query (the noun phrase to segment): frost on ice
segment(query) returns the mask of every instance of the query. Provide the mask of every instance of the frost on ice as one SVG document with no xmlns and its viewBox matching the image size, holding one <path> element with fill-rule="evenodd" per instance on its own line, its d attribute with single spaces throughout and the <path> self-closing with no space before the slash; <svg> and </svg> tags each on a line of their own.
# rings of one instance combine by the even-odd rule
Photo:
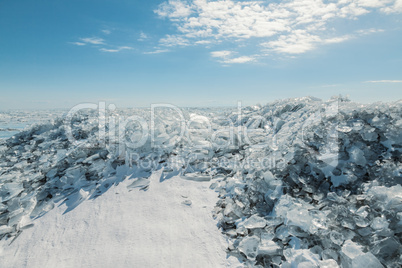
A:
<svg viewBox="0 0 402 268">
<path fill-rule="evenodd" d="M 107 132 L 116 134 L 106 137 L 105 146 L 81 147 L 79 142 L 73 146 L 68 140 L 62 118 L 51 124 L 36 125 L 0 143 L 0 239 L 12 239 L 60 202 L 65 202 L 69 211 L 86 200 L 100 196 L 111 187 L 126 179 L 133 180 L 127 190 L 147 190 L 150 186 L 148 178 L 155 170 L 163 170 L 160 182 L 177 175 L 186 180 L 197 181 L 211 181 L 211 189 L 219 192 L 219 200 L 213 212 L 220 228 L 229 241 L 228 254 L 238 257 L 248 267 L 400 267 L 402 263 L 402 128 L 402 103 L 360 105 L 341 98 L 326 102 L 313 98 L 301 98 L 278 101 L 265 105 L 244 108 L 241 114 L 235 109 L 187 109 L 183 116 L 190 122 L 183 133 L 181 122 L 174 113 L 160 113 L 155 116 L 154 141 L 142 135 L 141 124 L 127 124 L 126 132 L 117 134 L 112 125 L 106 125 Z M 88 113 L 80 113 L 71 122 L 73 137 L 83 144 L 99 145 L 98 122 Z M 149 120 L 148 109 L 120 111 L 128 116 L 142 116 Z M 118 141 L 123 136 L 132 145 L 142 141 L 141 147 L 126 146 L 123 151 Z M 182 205 L 191 207 L 191 200 L 185 200 Z M 128 166 L 127 158 L 134 155 Z M 229 125 L 235 131 L 227 131 Z"/>
</svg>

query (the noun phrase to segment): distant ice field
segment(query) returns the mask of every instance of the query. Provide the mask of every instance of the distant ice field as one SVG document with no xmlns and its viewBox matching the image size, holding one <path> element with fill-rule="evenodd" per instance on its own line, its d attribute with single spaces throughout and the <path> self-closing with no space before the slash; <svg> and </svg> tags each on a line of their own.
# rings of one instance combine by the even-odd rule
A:
<svg viewBox="0 0 402 268">
<path fill-rule="evenodd" d="M 54 119 L 65 114 L 66 111 L 62 110 L 10 110 L 8 111 L 0 111 L 0 140 L 4 140 L 35 124 L 39 124 L 49 122 Z"/>
</svg>

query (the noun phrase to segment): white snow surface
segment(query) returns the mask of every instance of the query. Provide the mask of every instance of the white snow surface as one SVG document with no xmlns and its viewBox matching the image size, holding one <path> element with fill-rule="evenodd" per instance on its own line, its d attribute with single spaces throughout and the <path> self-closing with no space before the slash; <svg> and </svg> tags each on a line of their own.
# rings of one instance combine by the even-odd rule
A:
<svg viewBox="0 0 402 268">
<path fill-rule="evenodd" d="M 210 182 L 199 182 L 184 180 L 179 176 L 160 182 L 161 170 L 151 174 L 148 191 L 130 190 L 126 187 L 133 181 L 127 180 L 114 187 L 98 198 L 86 201 L 72 211 L 63 214 L 67 206 L 60 205 L 36 221 L 33 227 L 24 231 L 14 242 L 7 240 L 0 241 L 0 261 L 1 267 L 101 267 L 237 267 L 239 263 L 235 257 L 227 258 L 225 250 L 227 242 L 216 226 L 217 222 L 212 217 L 211 211 L 217 200 L 217 193 L 209 189 Z M 187 200 L 192 200 L 190 207 L 183 202 Z"/>
</svg>

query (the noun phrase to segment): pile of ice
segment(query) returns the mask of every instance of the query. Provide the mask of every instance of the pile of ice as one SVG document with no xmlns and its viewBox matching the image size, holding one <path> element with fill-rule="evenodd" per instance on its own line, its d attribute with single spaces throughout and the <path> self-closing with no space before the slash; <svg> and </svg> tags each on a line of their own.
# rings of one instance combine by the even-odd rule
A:
<svg viewBox="0 0 402 268">
<path fill-rule="evenodd" d="M 340 99 L 336 104 L 304 99 L 300 100 L 275 102 L 254 112 L 271 122 L 274 130 L 271 134 L 277 145 L 259 150 L 246 146 L 239 153 L 245 159 L 261 159 L 269 155 L 276 155 L 275 166 L 268 168 L 257 168 L 247 164 L 240 168 L 227 170 L 227 174 L 216 187 L 220 192 L 221 199 L 215 212 L 225 233 L 232 239 L 229 248 L 230 253 L 243 258 L 250 266 L 273 267 L 396 267 L 402 266 L 402 186 L 402 103 L 368 105 L 364 106 Z"/>
<path fill-rule="evenodd" d="M 88 195 L 87 188 L 104 181 L 100 176 L 107 178 L 109 173 L 117 172 L 104 161 L 108 154 L 106 150 L 84 150 L 77 148 L 72 148 L 64 133 L 62 121 L 58 120 L 55 124 L 37 125 L 27 131 L 21 132 L 0 145 L 0 202 L 0 238 L 17 236 L 22 230 L 32 226 L 32 220 L 51 210 L 58 201 L 65 200 L 68 195 L 70 208 L 75 206 Z M 96 163 L 103 162 L 96 167 L 100 170 L 94 170 Z M 92 156 L 91 164 L 89 161 L 88 156 Z"/>
<path fill-rule="evenodd" d="M 33 220 L 42 216 L 53 208 L 57 204 L 66 204 L 67 212 L 73 209 L 85 200 L 98 197 L 110 188 L 125 179 L 134 179 L 129 189 L 138 188 L 146 191 L 149 183 L 148 179 L 153 171 L 164 168 L 164 172 L 161 181 L 179 173 L 174 165 L 169 164 L 168 159 L 177 155 L 183 146 L 184 141 L 174 146 L 155 146 L 151 148 L 150 138 L 141 146 L 129 152 L 131 143 L 138 138 L 139 126 L 132 122 L 127 124 L 120 133 L 117 124 L 111 122 L 117 118 L 126 118 L 134 115 L 149 121 L 150 116 L 149 109 L 138 109 L 134 110 L 115 111 L 110 117 L 106 125 L 100 125 L 97 110 L 79 110 L 72 118 L 62 117 L 49 124 L 37 124 L 25 131 L 19 133 L 5 141 L 0 140 L 0 239 L 8 239 L 12 241 L 25 229 L 33 226 Z M 166 114 L 163 110 L 155 114 L 155 143 L 161 145 L 172 143 L 177 133 L 176 128 L 180 126 L 181 121 L 174 118 L 175 114 Z M 101 146 L 100 127 L 105 129 L 108 134 Z M 142 161 L 142 165 L 136 165 L 138 161 Z M 131 153 L 136 153 L 132 160 Z M 185 147 L 184 152 L 191 151 Z M 189 176 L 182 178 L 193 179 Z M 188 117 L 188 112 L 183 113 Z"/>
<path fill-rule="evenodd" d="M 106 121 L 104 126 L 90 112 L 77 113 L 71 121 L 71 134 L 77 142 L 73 147 L 62 119 L 53 124 L 39 125 L 19 134 L 0 145 L 0 239 L 11 239 L 32 225 L 32 220 L 41 216 L 62 200 L 71 210 L 87 198 L 95 198 L 124 179 L 134 179 L 131 187 L 146 190 L 149 185 L 148 178 L 153 171 L 163 169 L 162 182 L 176 175 L 181 175 L 183 179 L 199 181 L 211 180 L 211 188 L 219 192 L 220 199 L 213 213 L 219 221 L 219 226 L 229 240 L 228 253 L 238 257 L 249 267 L 400 267 L 402 263 L 402 155 L 402 102 L 384 104 L 362 105 L 340 98 L 324 102 L 314 98 L 301 98 L 274 102 L 267 105 L 221 111 L 214 109 L 187 109 L 180 118 L 176 111 L 156 113 L 150 125 L 149 110 L 128 111 L 125 115 L 134 115 L 146 120 L 127 123 L 124 133 L 115 128 L 117 114 Z M 143 135 L 148 125 L 155 139 Z M 102 141 L 99 127 L 104 128 L 107 134 Z M 82 147 L 83 143 L 93 145 L 86 149 Z M 187 123 L 183 129 L 183 118 Z M 142 146 L 132 146 L 140 142 Z"/>
</svg>

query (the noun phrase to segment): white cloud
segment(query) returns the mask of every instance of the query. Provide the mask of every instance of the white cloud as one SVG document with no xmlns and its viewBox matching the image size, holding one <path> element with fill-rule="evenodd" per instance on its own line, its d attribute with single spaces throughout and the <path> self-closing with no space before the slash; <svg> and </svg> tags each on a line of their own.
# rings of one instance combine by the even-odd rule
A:
<svg viewBox="0 0 402 268">
<path fill-rule="evenodd" d="M 301 54 L 314 49 L 319 45 L 328 44 L 340 43 L 348 40 L 352 37 L 346 35 L 338 37 L 323 39 L 317 35 L 313 35 L 309 33 L 305 30 L 296 30 L 288 35 L 282 35 L 276 40 L 271 41 L 261 44 L 262 46 L 273 50 L 279 53 L 294 54 Z"/>
<path fill-rule="evenodd" d="M 112 49 L 102 48 L 98 49 L 103 52 L 115 53 L 120 52 L 124 50 L 131 50 L 134 48 L 127 46 L 120 46 L 120 47 Z"/>
<path fill-rule="evenodd" d="M 120 51 L 117 49 L 112 49 L 100 48 L 99 50 L 103 52 L 106 52 L 115 53 Z"/>
<path fill-rule="evenodd" d="M 174 46 L 186 46 L 190 45 L 189 41 L 187 39 L 180 36 L 168 35 L 161 39 L 160 40 L 161 45 L 169 47 Z"/>
<path fill-rule="evenodd" d="M 72 42 L 70 43 L 78 46 L 85 46 L 86 44 L 87 43 L 77 42 Z"/>
<path fill-rule="evenodd" d="M 105 29 L 101 31 L 103 32 L 103 33 L 107 35 L 111 34 L 111 31 L 106 29 Z"/>
<path fill-rule="evenodd" d="M 358 0 L 357 3 L 361 6 L 365 7 L 369 7 L 374 8 L 383 7 L 391 2 L 394 2 L 391 0 Z"/>
<path fill-rule="evenodd" d="M 158 49 L 156 50 L 147 52 L 143 52 L 143 54 L 157 54 L 169 52 L 171 51 L 167 49 Z"/>
<path fill-rule="evenodd" d="M 144 41 L 149 38 L 148 35 L 143 32 L 142 33 L 141 31 L 140 36 L 138 40 L 139 41 Z"/>
<path fill-rule="evenodd" d="M 268 48 L 280 53 L 295 54 L 299 54 L 304 53 L 315 48 L 317 44 L 321 43 L 322 41 L 320 37 L 316 35 L 312 35 L 303 30 L 295 30 L 292 34 L 288 35 L 282 35 L 276 40 L 270 41 L 266 43 L 262 43 L 261 45 Z"/>
<path fill-rule="evenodd" d="M 155 12 L 162 17 L 169 18 L 173 17 L 179 30 L 184 36 L 193 38 L 198 37 L 238 38 L 263 37 L 270 37 L 280 33 L 289 32 L 299 26 L 304 29 L 308 27 L 319 28 L 327 21 L 333 18 L 346 17 L 352 18 L 370 12 L 351 0 L 341 0 L 337 2 L 324 3 L 322 0 L 295 0 L 278 3 L 265 3 L 261 1 L 237 1 L 223 0 L 217 1 L 195 0 L 188 2 L 174 1 L 164 2 Z"/>
<path fill-rule="evenodd" d="M 381 9 L 384 12 L 388 14 L 391 13 L 402 13 L 402 0 L 396 0 L 394 4 L 392 6 L 388 6 Z"/>
<path fill-rule="evenodd" d="M 213 57 L 220 58 L 224 58 L 229 56 L 234 52 L 225 50 L 223 51 L 215 51 L 211 52 L 211 56 Z"/>
<path fill-rule="evenodd" d="M 184 3 L 178 0 L 177 1 L 171 0 L 167 2 L 162 3 L 156 11 L 155 11 L 159 16 L 164 17 L 175 18 L 186 17 L 190 15 L 192 13 L 191 8 Z"/>
<path fill-rule="evenodd" d="M 127 46 L 121 46 L 117 49 L 122 50 L 131 50 L 134 48 Z"/>
<path fill-rule="evenodd" d="M 347 35 L 343 36 L 342 36 L 331 38 L 330 38 L 323 40 L 323 43 L 328 44 L 332 44 L 344 42 L 352 38 L 351 36 Z"/>
<path fill-rule="evenodd" d="M 97 37 L 89 37 L 85 38 L 80 38 L 80 42 L 72 42 L 70 43 L 79 46 L 92 45 L 94 45 L 90 47 L 96 48 L 100 51 L 102 52 L 113 53 L 117 53 L 126 50 L 133 50 L 134 48 L 130 46 L 116 46 L 108 44 L 106 44 L 105 40 L 101 38 Z M 107 30 L 102 30 L 102 32 L 109 31 Z M 104 47 L 99 48 L 99 45 L 101 45 Z"/>
<path fill-rule="evenodd" d="M 243 56 L 239 57 L 230 59 L 224 60 L 224 63 L 230 64 L 235 63 L 246 63 L 250 62 L 255 61 L 255 58 L 247 56 Z"/>
<path fill-rule="evenodd" d="M 386 30 L 381 29 L 371 28 L 370 29 L 366 29 L 358 30 L 357 33 L 361 35 L 373 34 L 374 33 L 384 32 Z"/>
<path fill-rule="evenodd" d="M 95 37 L 91 37 L 89 38 L 80 38 L 81 41 L 88 44 L 92 44 L 97 45 L 104 44 L 104 39 Z"/>
<path fill-rule="evenodd" d="M 170 20 L 177 29 L 177 35 L 168 35 L 160 40 L 161 46 L 187 46 L 193 44 L 202 44 L 209 45 L 213 43 L 226 41 L 231 42 L 241 42 L 252 38 L 263 45 L 264 49 L 269 49 L 273 52 L 292 54 L 300 54 L 317 48 L 322 45 L 344 42 L 354 37 L 352 33 L 338 36 L 334 31 L 329 32 L 328 28 L 331 22 L 336 20 L 357 19 L 361 16 L 378 10 L 383 13 L 402 12 L 402 0 L 302 0 L 274 1 L 218 0 L 214 1 L 208 0 L 170 0 L 162 3 L 155 12 L 161 17 Z"/>
<path fill-rule="evenodd" d="M 218 58 L 220 59 L 219 61 L 226 64 L 246 63 L 251 62 L 256 60 L 254 59 L 256 58 L 247 56 L 233 57 L 235 58 L 231 57 L 235 52 L 231 51 L 223 50 L 221 51 L 215 51 L 211 52 L 211 56 L 214 58 Z"/>
<path fill-rule="evenodd" d="M 212 42 L 213 41 L 205 40 L 199 40 L 201 41 L 196 41 L 195 44 L 206 45 L 207 44 L 211 44 Z"/>
<path fill-rule="evenodd" d="M 366 83 L 402 83 L 402 80 L 375 80 L 373 81 L 366 81 Z"/>
</svg>

